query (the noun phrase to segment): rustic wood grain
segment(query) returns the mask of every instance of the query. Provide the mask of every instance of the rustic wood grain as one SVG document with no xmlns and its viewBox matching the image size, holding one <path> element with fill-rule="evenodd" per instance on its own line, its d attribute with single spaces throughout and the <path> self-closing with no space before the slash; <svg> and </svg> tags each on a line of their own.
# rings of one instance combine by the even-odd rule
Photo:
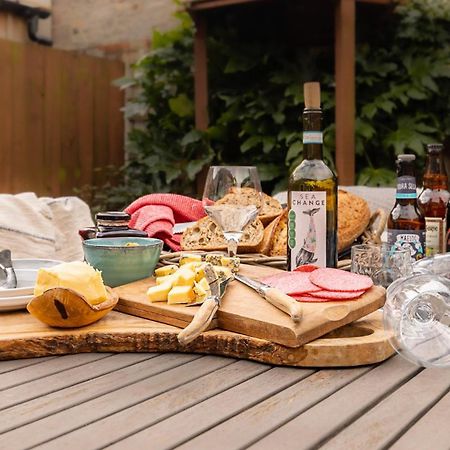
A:
<svg viewBox="0 0 450 450">
<path fill-rule="evenodd" d="M 226 292 L 216 316 L 217 320 L 217 328 L 267 340 L 290 347 L 298 347 L 348 323 L 352 322 L 376 310 L 384 304 L 385 296 L 385 290 L 379 286 L 374 286 L 358 300 L 320 303 L 302 303 L 303 311 L 303 317 L 300 323 L 294 323 L 290 317 L 270 304 L 251 289 L 235 280 L 228 285 Z M 146 279 L 114 289 L 120 297 L 118 310 L 178 326 L 186 326 L 192 319 L 199 307 L 187 307 L 183 305 L 169 305 L 164 302 L 149 303 L 145 293 L 150 284 L 155 284 L 153 279 Z M 240 271 L 243 275 L 257 279 L 279 272 L 279 270 L 269 267 L 242 265 Z"/>
</svg>

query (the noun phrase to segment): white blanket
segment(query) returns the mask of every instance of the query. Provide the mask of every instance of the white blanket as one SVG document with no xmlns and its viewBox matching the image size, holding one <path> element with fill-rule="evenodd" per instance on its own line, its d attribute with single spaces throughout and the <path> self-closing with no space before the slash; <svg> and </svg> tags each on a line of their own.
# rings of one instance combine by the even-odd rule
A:
<svg viewBox="0 0 450 450">
<path fill-rule="evenodd" d="M 93 221 L 87 204 L 77 197 L 39 198 L 33 193 L 23 193 L 18 195 L 0 194 L 0 249 L 11 249 L 13 258 L 37 258 L 54 259 L 66 261 L 79 260 L 83 259 L 81 240 L 78 234 L 80 228 L 93 225 Z"/>
</svg>

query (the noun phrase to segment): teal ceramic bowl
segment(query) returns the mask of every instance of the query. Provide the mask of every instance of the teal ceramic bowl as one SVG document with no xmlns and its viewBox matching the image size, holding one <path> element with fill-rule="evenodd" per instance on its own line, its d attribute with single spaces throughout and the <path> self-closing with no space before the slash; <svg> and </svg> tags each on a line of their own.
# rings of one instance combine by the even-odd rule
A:
<svg viewBox="0 0 450 450">
<path fill-rule="evenodd" d="M 85 259 L 89 264 L 102 272 L 103 281 L 107 286 L 114 287 L 118 286 L 151 276 L 159 259 L 163 244 L 162 240 L 151 238 L 140 238 L 125 237 L 121 238 L 100 238 L 87 240 L 83 241 L 83 247 Z M 136 246 L 125 246 L 130 243 L 139 244 Z"/>
</svg>

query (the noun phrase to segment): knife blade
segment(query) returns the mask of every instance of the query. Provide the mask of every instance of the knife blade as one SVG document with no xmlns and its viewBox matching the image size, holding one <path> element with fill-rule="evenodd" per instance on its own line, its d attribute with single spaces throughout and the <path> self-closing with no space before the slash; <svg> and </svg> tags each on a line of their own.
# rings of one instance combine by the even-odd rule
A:
<svg viewBox="0 0 450 450">
<path fill-rule="evenodd" d="M 0 281 L 0 288 L 8 289 L 12 289 L 17 287 L 17 280 L 16 275 L 14 269 L 12 265 L 11 255 L 11 251 L 9 249 L 5 249 L 0 252 L 0 269 L 4 272 L 5 276 L 5 280 Z"/>
<path fill-rule="evenodd" d="M 177 337 L 180 344 L 185 345 L 192 341 L 208 328 L 220 305 L 222 297 L 225 293 L 230 278 L 224 280 L 217 277 L 211 264 L 205 264 L 204 271 L 211 290 L 211 295 L 207 297 L 198 310 L 189 324 L 179 333 Z"/>
<path fill-rule="evenodd" d="M 270 303 L 277 308 L 290 316 L 294 322 L 300 322 L 302 315 L 302 307 L 296 300 L 279 290 L 259 281 L 238 274 L 234 274 L 235 279 L 253 289 L 261 296 Z"/>
</svg>

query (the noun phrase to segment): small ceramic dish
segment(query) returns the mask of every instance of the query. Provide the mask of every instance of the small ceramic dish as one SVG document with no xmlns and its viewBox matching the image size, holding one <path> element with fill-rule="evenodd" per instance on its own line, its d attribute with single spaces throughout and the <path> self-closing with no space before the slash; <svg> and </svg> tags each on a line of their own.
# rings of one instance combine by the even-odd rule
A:
<svg viewBox="0 0 450 450">
<path fill-rule="evenodd" d="M 83 248 L 86 261 L 95 268 L 101 271 L 103 282 L 108 286 L 115 287 L 145 278 L 151 276 L 159 260 L 163 244 L 161 240 L 153 238 L 140 238 L 124 237 L 122 238 L 99 238 L 83 241 Z"/>
</svg>

